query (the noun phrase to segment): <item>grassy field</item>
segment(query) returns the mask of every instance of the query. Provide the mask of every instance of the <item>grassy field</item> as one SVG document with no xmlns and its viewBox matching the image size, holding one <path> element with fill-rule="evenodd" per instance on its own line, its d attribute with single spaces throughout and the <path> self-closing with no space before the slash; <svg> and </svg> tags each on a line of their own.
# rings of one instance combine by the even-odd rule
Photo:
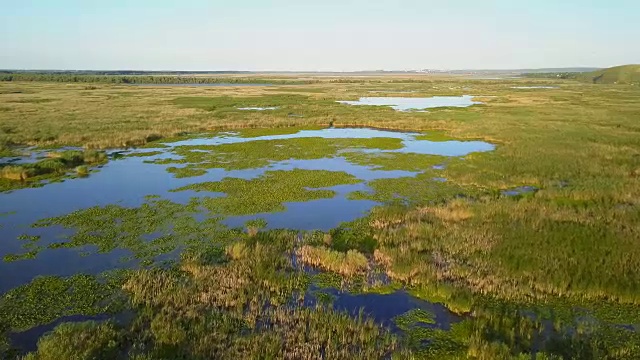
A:
<svg viewBox="0 0 640 360">
<path fill-rule="evenodd" d="M 69 359 L 71 349 L 82 358 L 186 359 L 199 358 L 312 358 L 322 351 L 328 358 L 523 359 L 535 354 L 542 359 L 635 359 L 640 353 L 640 87 L 535 79 L 476 80 L 451 77 L 410 77 L 316 78 L 309 84 L 244 87 L 167 87 L 35 82 L 0 82 L 0 141 L 3 155 L 67 146 L 91 149 L 149 147 L 142 157 L 157 155 L 168 142 L 213 136 L 215 131 L 241 130 L 239 137 L 294 133 L 302 128 L 337 127 L 370 127 L 421 132 L 423 140 L 482 140 L 496 145 L 496 150 L 457 157 L 415 154 L 355 152 L 354 148 L 393 150 L 402 146 L 398 139 L 333 139 L 311 138 L 173 147 L 169 158 L 148 161 L 180 178 L 202 181 L 172 190 L 227 194 L 223 197 L 195 198 L 185 204 L 149 197 L 140 207 L 113 205 L 93 207 L 36 222 L 32 228 L 68 228 L 76 231 L 59 242 L 44 244 L 27 232 L 25 254 L 5 257 L 5 261 L 37 261 L 39 252 L 60 249 L 89 249 L 101 253 L 127 248 L 143 267 L 106 275 L 45 276 L 5 293 L 0 301 L 0 329 L 8 334 L 46 324 L 63 316 L 136 313 L 135 319 L 63 324 L 42 338 L 29 359 Z M 381 204 L 364 217 L 327 231 L 263 230 L 265 224 L 259 220 L 247 224 L 246 229 L 228 229 L 215 216 L 281 212 L 287 202 L 333 198 L 331 186 L 361 183 L 361 179 L 337 170 L 271 170 L 253 179 L 229 178 L 211 182 L 204 175 L 209 169 L 244 170 L 292 159 L 316 160 L 336 156 L 378 169 L 416 171 L 419 175 L 368 181 L 369 191 L 350 192 L 349 199 L 373 199 Z M 381 294 L 403 288 L 417 298 L 443 304 L 462 319 L 446 330 L 433 326 L 435 315 L 417 308 L 395 318 L 393 330 L 376 323 L 365 314 L 354 315 L 332 309 L 328 288 L 341 287 L 352 293 Z M 398 112 L 388 107 L 343 105 L 335 102 L 366 96 L 456 96 L 472 94 L 484 104 L 463 108 L 443 108 L 422 112 Z M 90 157 L 48 175 L 64 177 L 73 166 L 94 163 Z M 330 286 L 302 268 L 314 268 L 331 277 Z M 528 185 L 536 191 L 510 196 L 504 191 Z M 10 341 L 0 339 L 0 354 L 14 355 Z M 166 264 L 159 255 L 180 251 L 180 259 Z M 267 111 L 241 111 L 239 107 L 277 107 Z M 513 89 L 522 86 L 558 86 L 550 89 Z M 316 304 L 301 306 L 309 298 L 326 299 Z M 13 182 L 2 190 L 18 189 L 22 184 Z M 310 284 L 319 289 L 315 296 L 308 293 Z M 204 210 L 211 215 L 203 221 L 198 215 Z M 9 174 L 10 164 L 2 164 L 0 170 Z"/>
</svg>

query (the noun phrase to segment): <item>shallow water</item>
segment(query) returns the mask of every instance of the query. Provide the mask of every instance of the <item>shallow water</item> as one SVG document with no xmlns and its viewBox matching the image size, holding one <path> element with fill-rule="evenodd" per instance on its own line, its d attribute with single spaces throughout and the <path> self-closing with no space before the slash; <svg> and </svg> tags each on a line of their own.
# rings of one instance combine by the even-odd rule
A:
<svg viewBox="0 0 640 360">
<path fill-rule="evenodd" d="M 175 142 L 167 145 L 174 147 L 179 146 L 214 145 L 228 144 L 262 140 L 282 140 L 300 138 L 312 138 L 317 137 L 331 139 L 355 139 L 388 138 L 401 139 L 404 147 L 397 150 L 373 151 L 377 152 L 392 152 L 450 156 L 464 156 L 473 152 L 482 152 L 494 150 L 495 146 L 489 143 L 478 141 L 459 141 L 455 140 L 443 141 L 416 140 L 418 133 L 399 132 L 366 128 L 328 128 L 320 130 L 302 130 L 293 134 L 259 136 L 251 138 L 244 138 L 236 136 L 232 132 L 222 136 L 207 138 L 198 138 Z M 323 167 L 328 170 L 331 167 Z"/>
<path fill-rule="evenodd" d="M 408 111 L 423 110 L 431 108 L 446 107 L 468 107 L 477 104 L 481 104 L 481 102 L 473 102 L 473 96 L 467 95 L 457 97 L 453 96 L 417 97 L 362 97 L 357 101 L 337 101 L 340 103 L 350 105 L 383 106 L 389 106 L 398 111 Z"/>
<path fill-rule="evenodd" d="M 0 249 L 0 256 L 27 253 L 26 241 L 17 239 L 22 235 L 39 236 L 34 246 L 42 247 L 35 258 L 0 263 L 0 294 L 28 282 L 41 275 L 69 276 L 79 273 L 98 274 L 108 270 L 140 267 L 140 260 L 133 257 L 132 250 L 118 248 L 107 253 L 98 253 L 94 245 L 75 248 L 48 249 L 47 245 L 67 239 L 75 232 L 57 225 L 49 227 L 31 227 L 38 220 L 64 215 L 87 208 L 114 204 L 129 208 L 136 208 L 148 202 L 147 196 L 153 195 L 177 204 L 186 204 L 193 198 L 211 198 L 227 196 L 223 193 L 186 191 L 174 192 L 170 190 L 193 184 L 219 181 L 226 178 L 255 179 L 264 175 L 267 171 L 316 170 L 342 171 L 359 179 L 360 183 L 340 185 L 326 188 L 335 192 L 332 197 L 308 201 L 283 203 L 284 211 L 224 217 L 220 223 L 230 227 L 243 227 L 248 220 L 266 219 L 268 229 L 280 228 L 327 231 L 341 224 L 364 216 L 379 203 L 369 200 L 349 200 L 348 195 L 354 191 L 371 192 L 368 182 L 373 180 L 416 176 L 420 171 L 383 170 L 350 162 L 339 152 L 333 156 L 317 159 L 292 159 L 271 162 L 265 166 L 247 169 L 229 170 L 213 167 L 202 176 L 177 178 L 166 169 L 177 165 L 150 163 L 154 160 L 181 158 L 174 151 L 180 146 L 216 145 L 305 138 L 348 139 L 392 138 L 401 140 L 402 148 L 393 150 L 367 149 L 348 149 L 373 153 L 409 153 L 461 157 L 473 152 L 492 151 L 494 145 L 478 141 L 431 141 L 417 139 L 422 134 L 361 128 L 331 129 L 301 130 L 292 134 L 245 137 L 232 132 L 209 135 L 167 143 L 161 149 L 117 150 L 110 152 L 110 161 L 87 178 L 76 178 L 45 185 L 39 188 L 26 188 L 0 194 L 0 227 L 3 237 L 3 245 Z M 326 290 L 335 296 L 334 308 L 356 314 L 361 309 L 381 324 L 394 328 L 393 318 L 412 309 L 425 309 L 435 314 L 436 326 L 445 329 L 460 320 L 443 306 L 416 299 L 402 290 L 389 294 L 352 294 L 335 290 Z M 33 349 L 39 337 L 62 321 L 81 321 L 89 318 L 80 316 L 70 316 L 11 336 L 15 345 L 25 349 Z M 154 258 L 155 261 L 172 259 L 179 255 L 180 248 Z M 205 212 L 193 215 L 199 222 L 218 215 Z M 159 151 L 156 155 L 136 157 L 126 155 Z M 144 239 L 152 240 L 163 233 L 145 234 Z M 191 149 L 202 152 L 216 150 Z M 434 183 L 445 179 L 433 178 Z M 100 320 L 107 316 L 96 316 Z"/>
<path fill-rule="evenodd" d="M 411 153 L 450 156 L 463 156 L 473 152 L 494 150 L 494 145 L 477 141 L 428 141 L 415 138 L 420 134 L 361 128 L 302 130 L 293 134 L 250 137 L 241 137 L 233 133 L 224 133 L 214 136 L 189 139 L 166 144 L 168 148 L 112 151 L 110 162 L 86 178 L 71 179 L 37 188 L 28 188 L 0 194 L 0 224 L 4 241 L 0 256 L 25 253 L 23 241 L 15 240 L 22 234 L 42 236 L 38 245 L 45 246 L 69 235 L 72 231 L 58 228 L 31 228 L 31 224 L 42 219 L 68 214 L 77 210 L 112 204 L 133 208 L 145 203 L 145 196 L 154 195 L 184 205 L 193 197 L 211 197 L 226 195 L 190 191 L 172 192 L 171 190 L 192 184 L 217 181 L 227 178 L 256 179 L 268 171 L 297 169 L 343 171 L 361 180 L 358 184 L 333 186 L 334 197 L 303 202 L 284 203 L 285 211 L 226 217 L 221 223 L 233 227 L 242 227 L 247 220 L 259 218 L 267 220 L 268 228 L 286 228 L 302 230 L 329 230 L 344 222 L 362 217 L 378 203 L 368 200 L 349 200 L 346 195 L 355 191 L 370 191 L 367 182 L 378 179 L 416 176 L 419 172 L 405 171 L 388 171 L 352 163 L 340 155 L 319 159 L 295 159 L 273 162 L 263 167 L 239 170 L 226 170 L 222 168 L 207 169 L 206 174 L 197 177 L 177 178 L 166 169 L 176 164 L 154 164 L 145 161 L 180 157 L 171 152 L 176 146 L 229 144 L 263 140 L 279 140 L 318 137 L 330 139 L 344 139 L 393 138 L 402 140 L 403 148 L 395 150 L 381 150 L 367 149 L 368 152 Z M 93 249 L 44 249 L 33 259 L 9 263 L 0 261 L 0 273 L 13 275 L 0 277 L 0 291 L 5 291 L 42 274 L 69 275 L 79 272 L 97 273 L 114 268 L 135 266 L 136 260 L 122 262 L 122 257 L 131 254 L 126 250 L 118 250 L 105 254 L 93 254 L 79 257 L 79 252 Z M 115 159 L 115 155 L 153 151 L 163 151 L 158 155 L 143 157 L 127 157 Z"/>
<path fill-rule="evenodd" d="M 406 291 L 402 289 L 387 294 L 371 293 L 366 293 L 354 294 L 333 288 L 325 288 L 320 291 L 333 297 L 331 304 L 334 309 L 347 312 L 356 317 L 361 310 L 367 316 L 373 318 L 377 323 L 394 330 L 398 330 L 394 321 L 395 318 L 411 310 L 419 309 L 427 311 L 434 315 L 434 323 L 430 326 L 445 330 L 449 330 L 452 324 L 462 321 L 463 317 L 454 313 L 448 309 L 443 304 L 437 303 L 433 303 L 414 297 Z M 313 307 L 318 301 L 314 296 L 305 298 L 305 305 Z"/>
<path fill-rule="evenodd" d="M 514 188 L 510 189 L 504 190 L 501 193 L 506 196 L 517 196 L 529 194 L 533 194 L 539 190 L 539 188 L 532 186 L 523 186 Z"/>
</svg>

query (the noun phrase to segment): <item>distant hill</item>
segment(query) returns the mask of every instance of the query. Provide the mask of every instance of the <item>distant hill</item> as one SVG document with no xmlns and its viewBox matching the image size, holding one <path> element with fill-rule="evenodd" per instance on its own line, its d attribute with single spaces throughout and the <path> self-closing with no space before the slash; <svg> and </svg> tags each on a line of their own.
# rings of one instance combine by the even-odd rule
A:
<svg viewBox="0 0 640 360">
<path fill-rule="evenodd" d="M 640 65 L 623 65 L 599 70 L 591 72 L 579 74 L 575 75 L 577 79 L 582 81 L 605 84 L 640 84 Z"/>
</svg>

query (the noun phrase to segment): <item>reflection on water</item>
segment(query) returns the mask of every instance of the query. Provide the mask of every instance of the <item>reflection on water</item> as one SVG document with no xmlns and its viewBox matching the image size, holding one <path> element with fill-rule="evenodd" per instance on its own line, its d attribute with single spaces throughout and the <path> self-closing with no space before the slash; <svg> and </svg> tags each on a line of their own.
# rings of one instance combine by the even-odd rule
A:
<svg viewBox="0 0 640 360">
<path fill-rule="evenodd" d="M 248 220 L 258 218 L 267 219 L 268 228 L 314 229 L 329 230 L 344 222 L 362 217 L 378 203 L 368 200 L 349 200 L 346 195 L 355 191 L 371 191 L 366 182 L 378 179 L 416 176 L 418 171 L 389 171 L 350 162 L 340 154 L 322 159 L 293 159 L 272 162 L 266 166 L 252 169 L 226 170 L 222 167 L 207 169 L 205 174 L 197 177 L 177 178 L 166 169 L 176 164 L 149 163 L 147 161 L 179 157 L 173 151 L 176 146 L 229 144 L 263 140 L 277 140 L 318 137 L 330 139 L 367 138 L 393 138 L 402 140 L 403 149 L 383 151 L 452 156 L 463 156 L 472 152 L 494 150 L 494 145 L 477 141 L 437 141 L 417 140 L 419 134 L 359 128 L 304 130 L 292 134 L 244 137 L 234 133 L 225 133 L 168 143 L 166 147 L 156 149 L 124 150 L 111 151 L 111 159 L 100 171 L 85 178 L 70 179 L 38 188 L 28 188 L 0 194 L 0 225 L 3 237 L 3 245 L 0 249 L 0 256 L 24 253 L 24 241 L 16 240 L 21 234 L 40 235 L 38 245 L 46 247 L 33 259 L 9 263 L 0 261 L 0 273 L 11 275 L 0 277 L 0 291 L 5 291 L 43 274 L 67 276 L 80 272 L 98 273 L 109 269 L 136 266 L 137 260 L 121 261 L 131 253 L 119 248 L 107 254 L 78 255 L 82 251 L 93 253 L 92 249 L 46 249 L 47 245 L 58 241 L 73 232 L 56 227 L 31 228 L 31 224 L 42 219 L 68 214 L 81 209 L 112 204 L 135 209 L 145 203 L 145 196 L 155 195 L 179 204 L 186 204 L 193 197 L 226 196 L 222 193 L 216 194 L 190 191 L 170 192 L 174 189 L 197 183 L 219 181 L 225 178 L 255 179 L 272 170 L 328 170 L 345 172 L 361 180 L 358 184 L 336 186 L 331 188 L 335 193 L 334 197 L 304 202 L 284 203 L 285 211 L 228 217 L 223 220 L 224 225 L 241 226 Z M 127 154 L 143 153 L 157 150 L 160 154 L 143 157 L 121 157 Z M 370 152 L 380 152 L 384 150 L 366 149 Z"/>
<path fill-rule="evenodd" d="M 506 196 L 518 196 L 527 194 L 531 194 L 536 192 L 539 190 L 537 187 L 531 186 L 520 186 L 522 187 L 517 187 L 512 189 L 504 190 L 501 193 Z"/>
<path fill-rule="evenodd" d="M 439 96 L 423 98 L 425 97 L 362 97 L 357 101 L 338 101 L 339 103 L 351 105 L 385 106 L 389 106 L 398 111 L 411 111 L 442 107 L 466 107 L 482 103 L 473 101 L 473 96 L 467 95 L 461 96 Z"/>
<path fill-rule="evenodd" d="M 387 152 L 412 153 L 430 155 L 453 156 L 464 156 L 473 152 L 482 152 L 494 150 L 495 146 L 489 143 L 480 141 L 437 141 L 421 140 L 417 138 L 418 133 L 399 132 L 366 128 L 328 128 L 320 130 L 302 130 L 293 134 L 259 136 L 251 138 L 238 137 L 233 133 L 210 138 L 198 138 L 175 142 L 167 145 L 175 147 L 176 146 L 215 145 L 238 143 L 263 140 L 282 140 L 298 138 L 312 138 L 317 137 L 331 139 L 358 139 L 381 138 L 390 138 L 402 140 L 403 148 L 395 150 L 383 150 Z M 374 152 L 383 152 L 380 150 L 368 150 Z M 331 167 L 324 167 L 325 170 Z"/>
</svg>

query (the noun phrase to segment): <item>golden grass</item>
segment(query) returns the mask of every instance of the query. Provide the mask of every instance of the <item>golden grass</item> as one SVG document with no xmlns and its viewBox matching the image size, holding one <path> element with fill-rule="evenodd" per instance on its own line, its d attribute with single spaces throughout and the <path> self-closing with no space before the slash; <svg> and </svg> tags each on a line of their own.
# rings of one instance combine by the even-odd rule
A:
<svg viewBox="0 0 640 360">
<path fill-rule="evenodd" d="M 316 247 L 305 245 L 296 250 L 296 255 L 301 263 L 316 267 L 343 275 L 348 277 L 360 274 L 364 274 L 369 268 L 368 259 L 362 254 L 355 250 L 350 250 L 344 253 L 322 247 Z"/>
</svg>

